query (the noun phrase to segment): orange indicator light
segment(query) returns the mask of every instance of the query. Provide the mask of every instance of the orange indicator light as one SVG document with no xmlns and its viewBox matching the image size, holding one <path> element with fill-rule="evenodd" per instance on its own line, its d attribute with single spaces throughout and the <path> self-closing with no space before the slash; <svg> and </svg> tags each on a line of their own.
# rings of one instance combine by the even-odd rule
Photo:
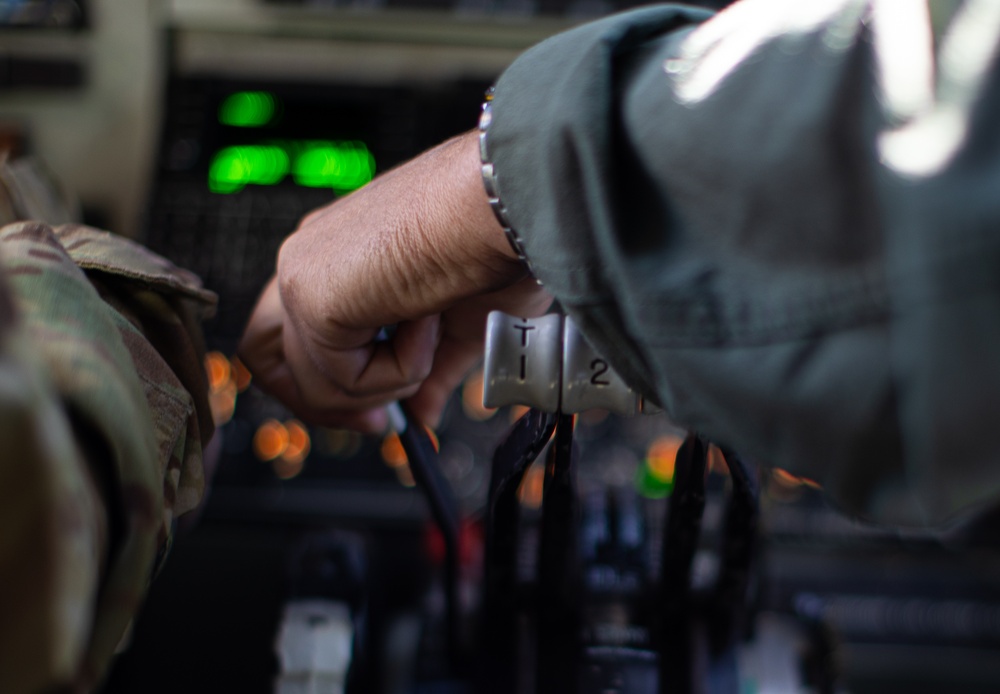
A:
<svg viewBox="0 0 1000 694">
<path fill-rule="evenodd" d="M 289 446 L 289 432 L 282 423 L 272 419 L 262 423 L 255 434 L 253 441 L 253 448 L 255 453 L 260 460 L 269 461 L 281 456 Z"/>
</svg>

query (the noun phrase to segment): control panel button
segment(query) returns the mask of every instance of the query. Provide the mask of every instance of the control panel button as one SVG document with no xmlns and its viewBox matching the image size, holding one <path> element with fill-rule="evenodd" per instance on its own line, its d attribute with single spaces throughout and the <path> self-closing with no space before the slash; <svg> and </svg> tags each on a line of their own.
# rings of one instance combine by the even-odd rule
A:
<svg viewBox="0 0 1000 694">
<path fill-rule="evenodd" d="M 529 406 L 545 412 L 558 412 L 560 405 L 560 378 L 562 363 L 563 315 L 553 314 L 529 319 L 510 316 L 495 310 L 488 315 L 485 353 L 483 402 L 486 407 L 498 407 L 517 404 Z"/>
<path fill-rule="evenodd" d="M 575 413 L 593 409 L 605 409 L 624 416 L 632 416 L 638 412 L 639 396 L 624 382 L 607 361 L 592 348 L 570 318 L 565 318 L 563 328 L 562 413 Z"/>
</svg>

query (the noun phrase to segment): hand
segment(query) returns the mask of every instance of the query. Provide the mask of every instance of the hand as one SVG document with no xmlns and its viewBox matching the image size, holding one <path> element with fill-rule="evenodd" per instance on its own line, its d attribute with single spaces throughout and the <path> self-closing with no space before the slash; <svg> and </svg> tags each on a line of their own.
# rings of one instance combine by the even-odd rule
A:
<svg viewBox="0 0 1000 694">
<path fill-rule="evenodd" d="M 257 383 L 306 420 L 330 426 L 380 432 L 386 425 L 385 403 L 407 398 L 411 410 L 427 424 L 436 426 L 449 395 L 482 355 L 486 315 L 493 308 L 524 316 L 540 315 L 552 301 L 518 263 L 490 209 L 480 178 L 476 132 L 458 137 L 377 178 L 370 185 L 308 215 L 280 249 L 276 275 L 263 291 L 240 344 L 240 356 L 254 374 Z M 397 326 L 390 340 L 378 340 L 383 326 Z"/>
</svg>

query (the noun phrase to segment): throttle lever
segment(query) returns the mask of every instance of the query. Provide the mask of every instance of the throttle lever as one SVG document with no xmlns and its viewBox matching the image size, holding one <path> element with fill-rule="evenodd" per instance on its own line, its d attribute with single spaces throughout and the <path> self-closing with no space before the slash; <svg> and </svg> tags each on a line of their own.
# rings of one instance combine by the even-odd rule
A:
<svg viewBox="0 0 1000 694">
<path fill-rule="evenodd" d="M 526 405 L 548 413 L 572 414 L 592 409 L 605 409 L 624 416 L 635 415 L 640 409 L 640 398 L 615 371 L 608 361 L 591 346 L 570 317 L 555 313 L 536 318 L 521 318 L 494 311 L 489 314 L 487 324 L 484 376 L 484 406 Z"/>
</svg>

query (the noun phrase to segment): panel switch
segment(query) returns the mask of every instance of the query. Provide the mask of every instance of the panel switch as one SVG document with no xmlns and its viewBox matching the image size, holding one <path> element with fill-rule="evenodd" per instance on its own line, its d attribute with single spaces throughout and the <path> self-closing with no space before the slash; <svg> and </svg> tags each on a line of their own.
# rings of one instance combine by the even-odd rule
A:
<svg viewBox="0 0 1000 694">
<path fill-rule="evenodd" d="M 566 318 L 564 322 L 561 412 L 566 413 L 576 413 L 592 409 L 605 409 L 624 416 L 634 416 L 639 410 L 639 397 L 622 379 L 604 358 L 595 351 L 570 319 Z"/>
<path fill-rule="evenodd" d="M 638 393 L 631 389 L 604 358 L 589 344 L 570 318 L 557 313 L 531 319 L 513 317 L 495 310 L 488 316 L 485 355 L 483 404 L 491 408 L 513 405 L 525 405 L 545 412 L 571 414 L 593 409 L 605 409 L 623 416 L 632 416 L 643 410 L 653 413 L 656 409 L 651 403 L 643 403 Z"/>
<path fill-rule="evenodd" d="M 562 363 L 563 317 L 559 314 L 551 314 L 532 319 L 518 318 L 495 311 L 488 314 L 484 371 L 485 375 L 483 400 L 486 407 L 498 407 L 517 404 L 529 406 L 545 412 L 558 412 L 560 405 L 560 378 Z"/>
</svg>

